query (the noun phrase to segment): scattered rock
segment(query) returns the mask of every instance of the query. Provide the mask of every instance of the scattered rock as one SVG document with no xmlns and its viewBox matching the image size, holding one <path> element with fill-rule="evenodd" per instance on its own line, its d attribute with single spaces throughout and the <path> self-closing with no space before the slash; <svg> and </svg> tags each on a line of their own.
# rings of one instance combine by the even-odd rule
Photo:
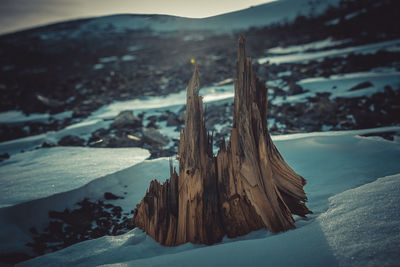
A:
<svg viewBox="0 0 400 267">
<path fill-rule="evenodd" d="M 127 110 L 119 113 L 114 119 L 114 121 L 111 127 L 116 128 L 134 128 L 141 127 L 142 125 L 142 120 L 138 117 L 135 116 L 131 110 Z"/>
<path fill-rule="evenodd" d="M 169 141 L 168 138 L 167 138 L 160 133 L 157 129 L 153 128 L 145 128 L 141 131 L 143 132 L 143 136 L 146 142 L 153 146 L 162 147 L 168 145 Z"/>
<path fill-rule="evenodd" d="M 168 116 L 167 121 L 167 126 L 177 126 L 182 124 L 183 123 L 176 114 L 171 112 Z"/>
<path fill-rule="evenodd" d="M 26 243 L 26 246 L 31 247 L 36 254 L 40 255 L 58 250 L 67 247 L 76 243 L 106 235 L 118 235 L 123 234 L 134 228 L 132 221 L 132 217 L 122 216 L 122 208 L 111 204 L 106 204 L 102 201 L 92 202 L 85 198 L 76 204 L 79 208 L 72 210 L 66 209 L 63 211 L 49 211 L 49 215 L 50 221 L 41 233 L 35 228 L 30 228 L 30 232 L 33 237 L 33 242 Z"/>
<path fill-rule="evenodd" d="M 367 137 L 374 136 L 378 136 L 390 141 L 394 141 L 394 136 L 400 136 L 400 133 L 399 133 L 395 131 L 391 131 L 387 132 L 375 133 L 367 134 L 360 135 L 363 136 Z"/>
<path fill-rule="evenodd" d="M 62 138 L 58 143 L 58 145 L 63 146 L 84 146 L 85 142 L 85 140 L 76 136 L 72 135 L 68 135 L 63 137 Z"/>
<path fill-rule="evenodd" d="M 43 142 L 41 146 L 41 148 L 48 148 L 56 146 L 56 144 L 45 142 Z"/>
<path fill-rule="evenodd" d="M 295 95 L 300 94 L 305 92 L 301 86 L 293 82 L 291 82 L 287 85 L 289 86 L 289 90 L 288 94 L 291 95 Z"/>
<path fill-rule="evenodd" d="M 38 94 L 36 97 L 38 101 L 47 106 L 53 108 L 57 108 L 63 106 L 64 104 L 63 102 L 58 100 L 52 99 L 48 97 L 46 97 L 42 95 Z"/>
<path fill-rule="evenodd" d="M 105 192 L 104 195 L 104 199 L 109 200 L 114 200 L 122 198 L 120 199 L 124 198 L 122 197 L 117 196 L 110 192 Z"/>
<path fill-rule="evenodd" d="M 0 154 L 0 162 L 1 162 L 11 157 L 10 156 L 8 153 L 2 153 L 4 154 Z"/>
</svg>

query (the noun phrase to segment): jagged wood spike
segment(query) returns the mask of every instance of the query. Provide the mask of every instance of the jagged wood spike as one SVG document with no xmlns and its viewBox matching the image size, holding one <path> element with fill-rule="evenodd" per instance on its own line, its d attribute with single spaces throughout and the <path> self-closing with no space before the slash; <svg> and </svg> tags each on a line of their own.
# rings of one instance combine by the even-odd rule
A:
<svg viewBox="0 0 400 267">
<path fill-rule="evenodd" d="M 135 211 L 134 223 L 163 245 L 173 246 L 189 242 L 197 242 L 211 244 L 221 241 L 224 235 L 231 237 L 243 235 L 255 230 L 266 228 L 273 232 L 285 231 L 296 227 L 291 214 L 304 215 L 311 213 L 305 205 L 307 198 L 303 189 L 306 181 L 293 171 L 284 160 L 273 143 L 267 128 L 266 118 L 267 108 L 267 89 L 263 83 L 257 79 L 252 68 L 251 59 L 246 57 L 245 41 L 242 35 L 239 40 L 237 70 L 235 89 L 233 125 L 229 143 L 222 142 L 217 157 L 213 156 L 213 138 L 205 129 L 202 98 L 198 95 L 200 85 L 197 65 L 188 86 L 187 97 L 185 127 L 181 133 L 178 153 L 179 165 L 179 176 L 170 164 L 171 178 L 161 185 L 156 181 L 151 182 L 149 190 Z"/>
</svg>

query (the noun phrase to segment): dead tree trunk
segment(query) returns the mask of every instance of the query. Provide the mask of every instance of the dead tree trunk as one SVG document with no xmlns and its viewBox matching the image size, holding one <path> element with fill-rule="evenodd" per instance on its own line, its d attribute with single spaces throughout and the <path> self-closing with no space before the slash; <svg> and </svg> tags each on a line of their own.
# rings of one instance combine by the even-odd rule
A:
<svg viewBox="0 0 400 267">
<path fill-rule="evenodd" d="M 257 79 L 252 68 L 251 59 L 246 57 L 244 37 L 239 40 L 237 70 L 235 82 L 234 114 L 232 131 L 228 145 L 223 144 L 215 158 L 212 152 L 212 137 L 207 134 L 204 125 L 202 98 L 198 95 L 199 89 L 199 79 L 196 67 L 188 87 L 186 111 L 185 128 L 181 133 L 179 151 L 179 175 L 171 168 L 171 178 L 161 185 L 156 181 L 152 181 L 149 189 L 142 201 L 138 204 L 135 212 L 134 223 L 163 245 L 173 246 L 189 242 L 197 242 L 211 244 L 221 241 L 223 236 L 234 237 L 244 235 L 252 231 L 265 228 L 273 232 L 285 231 L 296 227 L 291 214 L 303 216 L 312 212 L 304 205 L 307 198 L 303 189 L 306 181 L 288 166 L 271 140 L 266 123 L 267 101 L 267 90 L 264 84 Z"/>
</svg>

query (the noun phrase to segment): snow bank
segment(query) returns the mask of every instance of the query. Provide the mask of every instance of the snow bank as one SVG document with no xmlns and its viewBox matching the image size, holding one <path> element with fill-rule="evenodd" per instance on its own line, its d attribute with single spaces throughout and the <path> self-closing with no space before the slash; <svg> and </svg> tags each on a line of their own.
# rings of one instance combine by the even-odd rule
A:
<svg viewBox="0 0 400 267">
<path fill-rule="evenodd" d="M 188 244 L 174 248 L 163 247 L 137 229 L 118 237 L 106 237 L 80 243 L 59 251 L 36 258 L 21 264 L 21 266 L 56 266 L 60 265 L 83 266 L 93 266 L 101 264 L 115 264 L 115 266 L 219 266 L 224 265 L 241 266 L 245 265 L 254 266 L 266 265 L 277 266 L 338 266 L 340 254 L 340 247 L 352 246 L 352 242 L 362 243 L 364 236 L 359 234 L 360 240 L 352 241 L 344 236 L 332 243 L 336 229 L 347 227 L 347 231 L 355 227 L 351 224 L 347 225 L 347 217 L 332 210 L 339 205 L 351 205 L 347 199 L 339 200 L 343 194 L 338 197 L 330 198 L 345 191 L 373 181 L 380 177 L 400 173 L 400 145 L 383 139 L 375 139 L 359 137 L 364 131 L 355 132 L 316 133 L 299 135 L 287 135 L 283 138 L 274 137 L 274 142 L 287 162 L 300 174 L 307 179 L 308 184 L 305 189 L 309 198 L 308 206 L 314 213 L 308 220 L 296 219 L 297 229 L 279 234 L 271 234 L 264 230 L 258 231 L 240 238 L 224 239 L 223 243 L 211 246 L 207 246 Z M 124 209 L 133 207 L 143 196 L 151 179 L 157 177 L 162 181 L 169 176 L 168 159 L 161 159 L 154 161 L 147 161 L 117 173 L 95 180 L 84 187 L 71 192 L 89 192 L 89 198 L 109 188 L 118 194 L 127 184 L 128 198 L 120 202 Z M 398 178 L 393 184 L 385 186 L 376 194 L 368 195 L 364 188 L 357 189 L 360 195 L 352 199 L 352 206 L 346 210 L 351 213 L 367 199 L 369 205 L 379 204 L 376 209 L 383 208 L 379 217 L 393 211 L 393 203 L 398 203 L 398 198 L 391 197 L 400 184 Z M 380 225 L 375 223 L 378 217 L 366 215 L 359 222 L 375 230 L 366 234 L 375 236 L 378 243 L 386 242 L 381 239 L 396 231 L 386 231 L 398 222 L 399 217 L 387 216 L 388 225 L 385 231 L 379 233 Z M 394 255 L 389 253 L 379 259 L 380 265 L 395 259 Z M 363 253 L 357 262 L 364 263 L 369 260 Z M 385 129 L 366 130 L 365 133 L 387 131 Z M 393 188 L 387 199 L 382 197 L 389 188 Z M 72 193 L 66 192 L 63 198 L 71 198 Z M 374 197 L 382 199 L 385 203 L 377 201 Z M 46 203 L 55 201 L 49 198 Z M 389 250 L 397 247 L 388 246 Z M 367 188 L 374 189 L 373 184 Z M 334 226 L 327 223 L 333 222 Z"/>
<path fill-rule="evenodd" d="M 334 254 L 341 266 L 395 266 L 399 264 L 400 258 L 399 250 L 400 246 L 400 211 L 397 206 L 400 202 L 400 174 L 382 178 L 374 182 L 342 193 L 330 198 L 330 206 L 329 210 L 320 216 L 317 220 Z"/>
<path fill-rule="evenodd" d="M 400 174 L 388 177 L 381 178 L 376 181 L 342 193 L 330 198 L 330 209 L 315 219 L 300 225 L 298 229 L 275 235 L 268 234 L 263 231 L 254 232 L 245 237 L 232 240 L 227 239 L 221 244 L 210 246 L 187 244 L 177 247 L 168 248 L 160 245 L 137 229 L 118 237 L 106 237 L 81 243 L 60 251 L 37 258 L 17 266 L 57 266 L 61 264 L 72 264 L 76 266 L 95 266 L 101 264 L 111 264 L 109 266 L 339 266 L 395 266 L 399 261 L 398 249 L 400 242 L 400 215 L 395 204 L 400 201 Z"/>
<path fill-rule="evenodd" d="M 0 207 L 13 205 L 35 199 L 46 197 L 54 194 L 71 190 L 80 187 L 97 178 L 127 168 L 144 160 L 151 155 L 147 150 L 139 148 L 122 148 L 118 149 L 98 148 L 70 147 L 55 147 L 31 151 L 14 155 L 10 160 L 0 163 Z"/>
</svg>

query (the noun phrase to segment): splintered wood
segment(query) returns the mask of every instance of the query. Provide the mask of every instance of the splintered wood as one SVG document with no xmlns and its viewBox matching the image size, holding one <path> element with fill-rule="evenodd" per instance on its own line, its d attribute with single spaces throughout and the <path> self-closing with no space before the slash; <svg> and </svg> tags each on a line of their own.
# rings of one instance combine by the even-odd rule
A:
<svg viewBox="0 0 400 267">
<path fill-rule="evenodd" d="M 230 140 L 226 146 L 224 141 L 216 157 L 212 151 L 213 143 L 212 136 L 207 134 L 204 123 L 202 98 L 198 95 L 200 86 L 197 66 L 189 83 L 187 97 L 185 127 L 180 136 L 180 144 L 178 153 L 179 163 L 179 176 L 171 165 L 171 178 L 162 184 L 155 180 L 151 182 L 149 189 L 142 201 L 137 205 L 134 216 L 134 224 L 162 244 L 169 246 L 176 246 L 187 242 L 209 244 L 220 242 L 224 236 L 233 237 L 244 235 L 252 231 L 265 228 L 272 232 L 286 231 L 295 227 L 292 213 L 303 217 L 311 212 L 305 205 L 307 198 L 303 188 L 307 181 L 294 172 L 284 160 L 273 143 L 267 128 L 267 87 L 255 76 L 250 58 L 246 58 L 245 41 L 242 35 L 239 40 L 237 59 L 237 72 L 235 82 L 234 114 Z"/>
</svg>

